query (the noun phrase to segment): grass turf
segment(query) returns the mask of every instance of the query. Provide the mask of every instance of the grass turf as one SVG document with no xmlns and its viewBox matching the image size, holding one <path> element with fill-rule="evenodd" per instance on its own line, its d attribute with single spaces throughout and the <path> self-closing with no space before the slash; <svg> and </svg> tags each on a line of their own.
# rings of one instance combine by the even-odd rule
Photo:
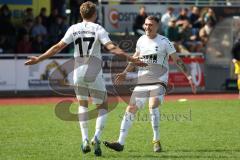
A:
<svg viewBox="0 0 240 160">
<path fill-rule="evenodd" d="M 33 105 L 19 106 L 0 106 L 0 159 L 7 160 L 11 160 L 15 159 L 20 160 L 36 160 L 55 159 L 59 160 L 76 159 L 145 159 L 224 159 L 240 159 L 240 117 L 240 100 L 206 100 L 202 101 L 172 102 L 165 102 L 161 109 L 161 126 L 160 130 L 163 152 L 155 154 L 152 150 L 152 132 L 147 107 L 139 112 L 131 129 L 127 138 L 124 151 L 119 154 L 106 148 L 102 144 L 103 156 L 95 158 L 93 152 L 83 155 L 80 149 L 81 137 L 78 122 L 71 122 L 63 121 L 56 117 L 54 109 L 56 105 L 52 104 L 41 106 Z M 119 133 L 120 123 L 125 110 L 126 104 L 120 103 L 117 108 L 109 114 L 105 129 L 102 136 L 102 140 L 117 140 Z M 94 118 L 89 125 L 89 137 L 91 138 L 94 132 L 95 122 Z M 77 105 L 72 105 L 71 111 L 76 113 Z"/>
</svg>

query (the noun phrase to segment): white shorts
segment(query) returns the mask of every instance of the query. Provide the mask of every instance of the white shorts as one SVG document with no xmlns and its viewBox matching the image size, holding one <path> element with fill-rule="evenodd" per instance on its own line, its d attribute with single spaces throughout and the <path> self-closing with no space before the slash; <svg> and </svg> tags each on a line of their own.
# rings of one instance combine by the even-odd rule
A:
<svg viewBox="0 0 240 160">
<path fill-rule="evenodd" d="M 80 100 L 88 100 L 89 95 L 92 99 L 92 102 L 95 104 L 101 104 L 105 101 L 107 97 L 107 93 L 104 80 L 102 74 L 98 74 L 95 81 L 91 82 L 86 82 L 84 79 L 87 77 L 82 77 L 74 78 L 74 87 L 77 99 Z"/>
<path fill-rule="evenodd" d="M 140 109 L 144 107 L 146 100 L 147 100 L 151 97 L 157 97 L 162 105 L 163 102 L 165 93 L 166 92 L 165 87 L 159 84 L 154 84 L 156 85 L 152 85 L 136 86 L 134 89 L 132 95 L 130 99 L 130 105 L 135 105 Z"/>
</svg>

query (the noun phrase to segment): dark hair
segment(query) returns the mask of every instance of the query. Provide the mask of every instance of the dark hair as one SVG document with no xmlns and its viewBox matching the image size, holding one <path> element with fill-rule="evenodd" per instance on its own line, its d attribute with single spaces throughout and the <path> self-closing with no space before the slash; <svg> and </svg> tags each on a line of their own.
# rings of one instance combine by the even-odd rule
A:
<svg viewBox="0 0 240 160">
<path fill-rule="evenodd" d="M 174 8 L 172 7 L 168 7 L 167 10 L 170 11 L 174 11 Z"/>
<path fill-rule="evenodd" d="M 8 6 L 5 4 L 3 5 L 2 5 L 0 9 L 1 11 L 6 10 L 10 11 Z"/>
<path fill-rule="evenodd" d="M 93 3 L 89 1 L 88 1 L 84 3 L 80 6 L 80 13 L 82 17 L 82 18 L 87 19 L 91 18 L 95 13 L 96 11 L 96 5 Z"/>
<path fill-rule="evenodd" d="M 149 16 L 145 19 L 156 21 L 155 22 L 159 23 L 159 19 L 155 16 Z"/>
<path fill-rule="evenodd" d="M 34 10 L 32 8 L 28 7 L 28 9 L 27 7 L 25 11 L 28 12 L 32 12 Z"/>
<path fill-rule="evenodd" d="M 42 12 L 48 10 L 44 7 L 42 7 L 40 11 Z"/>
</svg>

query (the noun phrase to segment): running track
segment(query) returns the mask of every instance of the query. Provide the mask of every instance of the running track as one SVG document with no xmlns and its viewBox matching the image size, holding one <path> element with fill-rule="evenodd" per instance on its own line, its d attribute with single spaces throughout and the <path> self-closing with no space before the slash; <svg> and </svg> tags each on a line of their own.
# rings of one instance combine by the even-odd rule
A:
<svg viewBox="0 0 240 160">
<path fill-rule="evenodd" d="M 63 100 L 70 100 L 75 101 L 77 100 L 73 97 L 38 97 L 40 98 L 33 97 L 35 98 L 30 97 L 32 98 L 0 98 L 0 106 L 13 105 L 37 105 L 53 103 L 57 103 Z M 238 99 L 238 94 L 231 94 L 227 93 L 225 94 L 198 94 L 194 95 L 190 94 L 182 94 L 166 95 L 165 97 L 165 101 L 176 101 L 180 99 L 195 100 L 229 100 Z M 117 97 L 109 97 L 109 102 L 115 102 L 118 100 L 122 100 Z M 125 97 L 124 97 L 124 98 L 128 99 Z"/>
</svg>

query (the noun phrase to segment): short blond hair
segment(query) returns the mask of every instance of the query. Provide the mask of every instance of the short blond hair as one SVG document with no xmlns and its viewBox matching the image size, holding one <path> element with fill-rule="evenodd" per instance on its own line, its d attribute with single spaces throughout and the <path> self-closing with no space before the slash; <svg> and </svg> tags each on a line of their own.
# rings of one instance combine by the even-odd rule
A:
<svg viewBox="0 0 240 160">
<path fill-rule="evenodd" d="M 96 5 L 93 3 L 89 1 L 88 1 L 84 3 L 80 6 L 80 13 L 83 19 L 89 19 L 95 14 L 96 10 Z"/>
</svg>

